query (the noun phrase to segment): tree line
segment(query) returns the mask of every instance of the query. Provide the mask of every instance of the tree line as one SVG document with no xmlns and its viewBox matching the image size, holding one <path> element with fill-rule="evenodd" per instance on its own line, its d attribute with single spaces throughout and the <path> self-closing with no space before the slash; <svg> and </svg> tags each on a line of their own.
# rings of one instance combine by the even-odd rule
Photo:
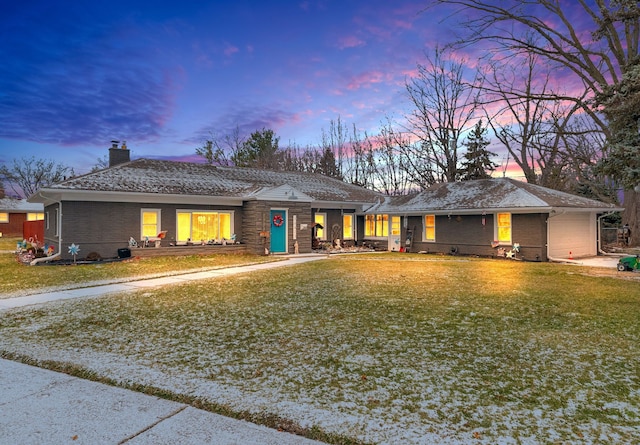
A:
<svg viewBox="0 0 640 445">
<path fill-rule="evenodd" d="M 440 8 L 455 7 L 459 38 L 426 55 L 424 63 L 417 63 L 416 75 L 405 80 L 405 93 L 412 110 L 397 119 L 386 118 L 376 135 L 362 134 L 344 124 L 338 116 L 321 135 L 321 142 L 315 147 L 278 147 L 278 139 L 271 130 L 257 130 L 245 140 L 235 137 L 212 138 L 196 151 L 210 162 L 278 169 L 318 172 L 392 195 L 412 192 L 440 182 L 477 179 L 492 175 L 497 167 L 495 156 L 488 148 L 494 140 L 507 155 L 502 163 L 503 171 L 512 163 L 518 167 L 527 182 L 611 202 L 618 200 L 618 191 L 623 189 L 625 210 L 623 222 L 629 224 L 633 233 L 640 233 L 640 57 L 638 53 L 640 30 L 640 8 L 635 0 L 617 0 L 609 2 L 578 0 L 575 5 L 551 0 L 507 0 L 500 2 L 476 0 L 432 0 L 425 3 L 425 12 Z M 469 64 L 459 55 L 467 48 L 481 49 L 485 55 L 474 62 L 478 69 L 470 74 L 466 68 Z M 588 30 L 574 26 L 576 12 L 589 22 Z M 269 146 L 263 157 L 256 148 Z"/>
<path fill-rule="evenodd" d="M 624 223 L 629 224 L 633 233 L 640 233 L 640 57 L 638 53 L 640 30 L 640 6 L 633 0 L 596 1 L 580 0 L 573 4 L 547 0 L 486 0 L 427 0 L 424 12 L 455 6 L 459 38 L 436 49 L 416 65 L 416 74 L 405 81 L 405 92 L 411 110 L 399 118 L 384 117 L 376 134 L 359 131 L 354 123 L 347 125 L 339 116 L 322 130 L 317 146 L 282 145 L 272 129 L 263 128 L 244 136 L 237 128 L 229 134 L 213 134 L 195 151 L 211 164 L 319 173 L 391 195 L 411 193 L 441 182 L 478 179 L 494 175 L 498 165 L 489 147 L 496 146 L 507 155 L 502 161 L 502 175 L 512 162 L 519 168 L 527 182 L 611 202 L 618 200 L 617 190 L 624 190 Z M 50 161 L 30 160 L 0 168 L 0 178 L 26 195 L 73 172 Z M 481 49 L 485 56 L 473 61 L 477 69 L 471 74 L 466 67 L 472 65 L 459 55 L 467 48 Z M 589 21 L 590 28 L 576 29 L 572 19 L 577 12 Z M 562 77 L 571 89 L 556 81 Z"/>
</svg>

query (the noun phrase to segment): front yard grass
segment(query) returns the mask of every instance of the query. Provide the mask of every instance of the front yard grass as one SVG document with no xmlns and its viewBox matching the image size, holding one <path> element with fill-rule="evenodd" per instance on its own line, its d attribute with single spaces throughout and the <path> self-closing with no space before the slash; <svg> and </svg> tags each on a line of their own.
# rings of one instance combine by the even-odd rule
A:
<svg viewBox="0 0 640 445">
<path fill-rule="evenodd" d="M 17 239 L 0 238 L 0 299 L 18 295 L 26 295 L 41 292 L 48 289 L 82 287 L 101 284 L 105 282 L 124 281 L 135 279 L 171 275 L 193 271 L 206 270 L 278 260 L 277 258 L 247 254 L 222 254 L 152 257 L 148 258 L 136 258 L 134 249 L 132 258 L 118 262 L 98 262 L 94 264 L 50 266 L 46 265 L 30 266 L 19 263 L 12 251 L 15 251 Z"/>
<path fill-rule="evenodd" d="M 74 372 L 253 420 L 278 419 L 274 426 L 287 422 L 290 429 L 334 443 L 422 444 L 427 443 L 640 443 L 640 287 L 637 282 L 584 275 L 584 268 L 565 265 L 398 254 L 346 256 L 285 268 L 96 299 L 70 301 L 0 312 L 0 355 Z"/>
</svg>

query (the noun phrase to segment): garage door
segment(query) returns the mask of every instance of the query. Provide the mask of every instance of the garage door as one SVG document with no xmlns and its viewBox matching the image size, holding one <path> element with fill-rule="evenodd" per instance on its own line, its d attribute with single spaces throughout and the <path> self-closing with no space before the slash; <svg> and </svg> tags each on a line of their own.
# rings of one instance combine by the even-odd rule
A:
<svg viewBox="0 0 640 445">
<path fill-rule="evenodd" d="M 576 257 L 592 256 L 597 254 L 596 219 L 596 215 L 591 213 L 569 213 L 556 215 L 549 218 L 549 245 L 548 256 L 558 258 L 569 258 L 570 254 Z"/>
</svg>

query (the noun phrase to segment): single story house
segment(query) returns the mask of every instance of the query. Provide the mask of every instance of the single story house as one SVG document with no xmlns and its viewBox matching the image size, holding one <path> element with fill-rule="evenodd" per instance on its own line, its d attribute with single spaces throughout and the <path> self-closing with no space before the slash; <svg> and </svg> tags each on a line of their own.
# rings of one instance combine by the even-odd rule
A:
<svg viewBox="0 0 640 445">
<path fill-rule="evenodd" d="M 41 189 L 29 198 L 30 202 L 43 204 L 45 217 L 45 242 L 56 247 L 57 257 L 69 259 L 68 246 L 75 244 L 81 247 L 81 257 L 93 252 L 104 258 L 113 258 L 131 241 L 138 244 L 150 242 L 162 247 L 196 244 L 241 244 L 253 253 L 311 253 L 314 240 L 333 242 L 336 238 L 345 243 L 357 242 L 356 216 L 363 214 L 364 210 L 384 198 L 378 193 L 322 175 L 299 172 L 277 172 L 246 168 L 223 167 L 204 164 L 144 159 L 130 160 L 129 149 L 114 144 L 109 150 L 109 168 L 75 177 Z"/>
<path fill-rule="evenodd" d="M 36 222 L 44 219 L 44 208 L 41 203 L 33 202 L 27 202 L 27 200 L 4 197 L 0 199 L 0 236 L 11 237 L 24 237 L 28 238 L 32 236 L 32 231 L 25 231 L 25 222 Z"/>
<path fill-rule="evenodd" d="M 381 202 L 366 210 L 364 224 L 365 229 L 364 238 L 370 242 L 386 243 L 389 250 L 404 250 L 489 256 L 505 256 L 542 261 L 592 256 L 599 254 L 599 222 L 601 217 L 623 209 L 616 206 L 508 178 L 501 178 L 437 184 L 417 195 L 387 197 Z"/>
<path fill-rule="evenodd" d="M 615 206 L 507 178 L 438 184 L 416 195 L 390 197 L 322 175 L 299 172 L 279 172 L 203 164 L 144 159 L 130 160 L 129 149 L 114 144 L 109 150 L 109 167 L 43 188 L 29 198 L 30 202 L 44 205 L 44 240 L 61 258 L 72 258 L 67 246 L 81 245 L 82 256 L 94 252 L 104 258 L 116 257 L 130 242 L 164 247 L 197 244 L 240 244 L 252 253 L 306 253 L 323 244 L 367 244 L 382 250 L 466 254 L 485 256 L 509 256 L 540 261 L 598 255 L 598 223 L 601 216 L 624 209 Z"/>
</svg>

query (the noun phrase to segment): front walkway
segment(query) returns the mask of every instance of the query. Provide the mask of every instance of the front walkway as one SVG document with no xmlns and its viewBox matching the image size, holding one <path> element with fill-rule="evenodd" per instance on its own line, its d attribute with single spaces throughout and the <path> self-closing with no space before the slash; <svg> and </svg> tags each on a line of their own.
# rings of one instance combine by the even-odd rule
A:
<svg viewBox="0 0 640 445">
<path fill-rule="evenodd" d="M 154 288 L 197 280 L 223 277 L 252 271 L 265 270 L 304 263 L 328 258 L 328 255 L 313 254 L 309 255 L 289 255 L 285 261 L 280 261 L 219 269 L 181 274 L 164 277 L 123 282 L 88 287 L 69 289 L 6 299 L 0 299 L 0 310 L 20 307 L 60 300 L 88 297 L 96 297 L 112 293 L 132 291 L 148 288 Z"/>
</svg>

